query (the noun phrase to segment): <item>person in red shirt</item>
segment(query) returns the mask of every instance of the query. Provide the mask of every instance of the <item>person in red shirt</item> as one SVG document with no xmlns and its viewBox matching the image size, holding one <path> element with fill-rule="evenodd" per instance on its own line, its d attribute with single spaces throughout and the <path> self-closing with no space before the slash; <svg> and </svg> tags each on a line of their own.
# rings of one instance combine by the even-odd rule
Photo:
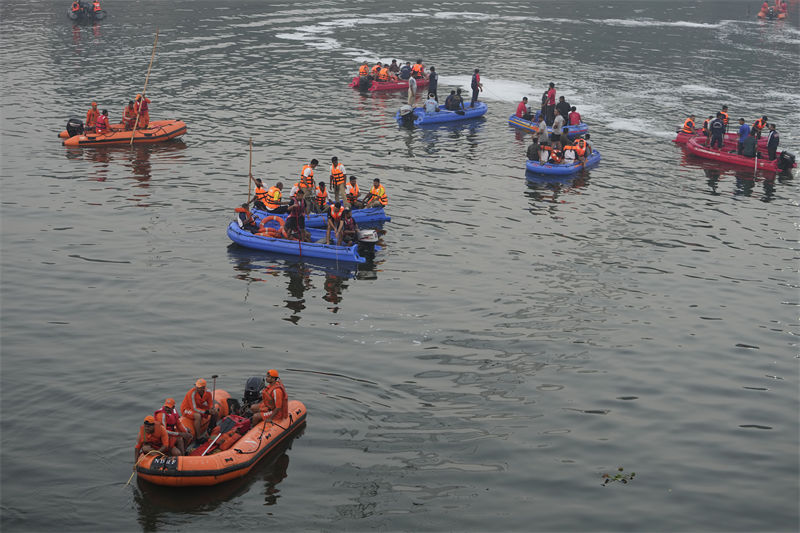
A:
<svg viewBox="0 0 800 533">
<path fill-rule="evenodd" d="M 554 119 L 555 115 L 556 95 L 556 91 L 554 83 L 550 81 L 549 88 L 546 93 L 547 97 L 545 109 L 545 119 L 548 126 L 552 126 Z"/>
<path fill-rule="evenodd" d="M 570 112 L 568 116 L 568 125 L 572 126 L 577 125 L 581 123 L 581 115 L 577 111 L 575 106 L 572 106 Z"/>
<path fill-rule="evenodd" d="M 272 421 L 274 418 L 280 420 L 288 416 L 288 400 L 285 388 L 279 378 L 278 370 L 273 369 L 269 369 L 266 375 L 267 386 L 262 391 L 262 401 L 252 406 L 251 410 L 254 414 L 251 420 L 251 427 L 262 421 Z"/>
<path fill-rule="evenodd" d="M 528 99 L 527 97 L 523 97 L 522 101 L 518 105 L 516 112 L 516 116 L 525 120 L 531 120 L 531 114 L 529 110 L 527 105 Z"/>
<path fill-rule="evenodd" d="M 143 424 L 140 428 L 137 443 L 135 447 L 135 459 L 137 462 L 141 454 L 146 454 L 152 451 L 156 451 L 166 455 L 169 451 L 169 439 L 166 430 L 160 425 L 156 423 L 153 416 L 145 416 Z"/>
<path fill-rule="evenodd" d="M 172 455 L 185 455 L 186 447 L 192 440 L 192 436 L 181 423 L 180 416 L 175 409 L 176 402 L 172 397 L 165 400 L 163 407 L 155 412 L 154 415 L 156 422 L 166 429 L 169 439 L 169 446 L 172 452 L 173 447 L 177 453 L 172 453 Z"/>
<path fill-rule="evenodd" d="M 195 438 L 199 441 L 205 440 L 209 437 L 205 432 L 207 428 L 215 425 L 218 414 L 218 410 L 213 405 L 213 401 L 211 393 L 206 390 L 207 383 L 203 378 L 199 378 L 196 382 L 194 387 L 187 392 L 182 402 L 181 407 L 182 414 L 193 421 L 193 426 Z"/>
</svg>

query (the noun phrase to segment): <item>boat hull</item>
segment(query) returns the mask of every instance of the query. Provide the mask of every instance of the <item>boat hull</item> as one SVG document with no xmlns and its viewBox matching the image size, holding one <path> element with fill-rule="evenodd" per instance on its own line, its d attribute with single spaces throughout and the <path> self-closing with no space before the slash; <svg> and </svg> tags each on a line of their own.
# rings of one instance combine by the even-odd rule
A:
<svg viewBox="0 0 800 533">
<path fill-rule="evenodd" d="M 358 253 L 358 245 L 346 246 L 340 246 L 315 242 L 300 242 L 296 240 L 276 238 L 263 235 L 257 235 L 241 229 L 235 221 L 228 224 L 227 235 L 232 241 L 242 246 L 253 249 L 296 256 L 319 258 L 358 263 L 365 263 L 367 259 Z M 316 241 L 324 238 L 325 230 L 310 229 L 311 238 Z"/>
<path fill-rule="evenodd" d="M 584 169 L 592 168 L 600 162 L 601 158 L 601 153 L 595 150 L 587 159 L 583 166 L 579 163 L 570 165 L 566 164 L 541 163 L 537 161 L 528 160 L 526 163 L 526 170 L 535 174 L 559 176 L 563 176 L 577 173 Z"/>
<path fill-rule="evenodd" d="M 415 117 L 413 124 L 419 126 L 474 119 L 481 117 L 487 112 L 488 108 L 487 104 L 483 102 L 477 102 L 473 108 L 465 104 L 464 114 L 460 114 L 454 111 L 445 110 L 444 105 L 439 105 L 439 112 L 431 113 L 426 113 L 423 108 L 414 108 L 413 112 Z M 398 111 L 395 117 L 398 122 L 402 123 L 404 119 Z"/>
<path fill-rule="evenodd" d="M 699 138 L 701 143 L 706 143 L 706 136 L 700 132 L 695 134 L 688 134 L 679 130 L 673 142 L 677 144 L 686 144 L 691 138 Z M 738 133 L 726 133 L 724 136 L 724 142 L 729 143 L 738 143 Z M 767 143 L 767 138 L 763 135 L 758 141 L 758 145 L 760 149 L 766 149 Z"/>
<path fill-rule="evenodd" d="M 736 143 L 724 142 L 721 150 L 704 146 L 704 138 L 700 137 L 696 137 L 689 140 L 686 145 L 689 152 L 698 157 L 749 168 L 761 170 L 779 172 L 780 170 L 777 165 L 779 159 L 773 160 L 769 160 L 765 153 L 759 152 L 759 158 L 753 158 L 739 155 L 735 153 L 736 147 Z M 763 150 L 760 146 L 758 150 Z"/>
<path fill-rule="evenodd" d="M 391 221 L 391 217 L 386 214 L 383 207 L 354 209 L 351 212 L 352 217 L 358 225 L 367 224 L 373 224 Z M 323 213 L 311 213 L 306 218 L 305 224 L 307 228 L 323 228 L 327 227 L 327 214 Z M 273 215 L 265 211 L 259 210 L 254 210 L 253 214 L 260 219 L 266 216 L 277 216 L 286 219 L 288 214 Z"/>
<path fill-rule="evenodd" d="M 62 131 L 58 136 L 64 138 L 63 145 L 70 147 L 85 147 L 127 144 L 131 142 L 132 131 L 124 131 L 121 124 L 111 125 L 111 132 L 103 134 L 88 133 L 69 137 L 66 131 Z M 163 142 L 181 136 L 187 132 L 186 124 L 179 120 L 152 121 L 146 129 L 136 130 L 133 139 L 133 144 L 142 144 Z"/>
<path fill-rule="evenodd" d="M 408 90 L 409 81 L 405 80 L 396 82 L 380 82 L 376 80 L 373 80 L 372 85 L 366 90 L 372 91 Z M 427 87 L 429 80 L 422 78 L 417 80 L 417 89 Z M 356 75 L 352 80 L 348 87 L 359 89 L 359 82 L 360 78 Z"/>
</svg>

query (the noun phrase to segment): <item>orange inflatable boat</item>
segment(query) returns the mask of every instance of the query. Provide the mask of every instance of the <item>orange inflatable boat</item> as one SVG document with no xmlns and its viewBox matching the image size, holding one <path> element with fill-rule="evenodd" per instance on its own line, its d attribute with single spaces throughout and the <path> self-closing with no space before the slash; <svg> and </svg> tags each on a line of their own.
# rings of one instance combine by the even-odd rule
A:
<svg viewBox="0 0 800 533">
<path fill-rule="evenodd" d="M 110 126 L 111 131 L 103 134 L 89 133 L 83 133 L 71 136 L 66 129 L 59 133 L 59 138 L 65 139 L 62 144 L 70 147 L 103 146 L 117 144 L 126 144 L 131 142 L 132 131 L 125 131 L 122 124 L 115 124 Z M 177 137 L 187 132 L 186 124 L 179 120 L 163 120 L 159 121 L 151 121 L 146 129 L 137 129 L 133 137 L 133 142 L 138 144 L 163 142 Z"/>
<path fill-rule="evenodd" d="M 256 464 L 279 444 L 300 428 L 305 425 L 307 413 L 304 404 L 296 400 L 289 400 L 288 405 L 289 415 L 285 418 L 257 424 L 251 428 L 229 448 L 225 450 L 215 450 L 205 456 L 193 455 L 172 457 L 154 454 L 141 457 L 135 468 L 138 477 L 156 484 L 176 487 L 187 486 L 210 486 L 243 476 L 249 472 Z M 214 394 L 214 403 L 220 410 L 220 418 L 228 415 L 230 395 L 226 391 L 218 389 Z M 181 419 L 187 430 L 192 431 L 192 425 L 186 417 Z"/>
</svg>

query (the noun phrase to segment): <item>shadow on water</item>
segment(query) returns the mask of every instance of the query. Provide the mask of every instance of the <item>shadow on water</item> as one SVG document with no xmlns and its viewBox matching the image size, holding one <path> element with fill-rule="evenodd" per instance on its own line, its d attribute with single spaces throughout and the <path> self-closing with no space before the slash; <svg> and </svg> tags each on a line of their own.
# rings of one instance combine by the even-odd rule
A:
<svg viewBox="0 0 800 533">
<path fill-rule="evenodd" d="M 170 487 L 157 485 L 137 478 L 137 486 L 134 490 L 134 499 L 138 512 L 138 520 L 144 531 L 155 531 L 164 527 L 168 515 L 173 513 L 186 514 L 207 513 L 215 510 L 222 504 L 249 492 L 257 482 L 263 482 L 264 506 L 276 505 L 280 497 L 280 490 L 277 486 L 288 476 L 289 456 L 287 452 L 291 449 L 293 442 L 304 434 L 306 428 L 305 423 L 291 436 L 281 443 L 258 463 L 244 476 L 215 486 L 205 487 Z"/>
</svg>

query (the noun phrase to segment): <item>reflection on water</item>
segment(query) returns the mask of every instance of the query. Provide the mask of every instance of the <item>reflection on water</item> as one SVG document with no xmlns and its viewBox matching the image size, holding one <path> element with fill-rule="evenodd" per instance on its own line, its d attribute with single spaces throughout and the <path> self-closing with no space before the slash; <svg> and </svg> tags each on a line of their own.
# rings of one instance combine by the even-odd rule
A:
<svg viewBox="0 0 800 533">
<path fill-rule="evenodd" d="M 138 187 L 148 187 L 152 174 L 152 164 L 151 160 L 179 162 L 185 157 L 181 152 L 186 149 L 186 145 L 181 139 L 155 144 L 116 145 L 86 148 L 67 148 L 64 152 L 66 159 L 74 161 L 86 161 L 92 163 L 86 176 L 89 180 L 103 182 L 111 177 L 118 176 L 119 172 L 114 170 L 113 166 L 121 166 L 129 171 L 128 175 L 139 182 Z"/>
<path fill-rule="evenodd" d="M 295 440 L 303 436 L 307 425 L 303 424 L 300 428 L 258 462 L 247 475 L 210 487 L 183 487 L 179 489 L 154 484 L 137 478 L 137 484 L 133 494 L 138 513 L 138 521 L 144 531 L 156 531 L 163 528 L 166 523 L 166 517 L 173 513 L 208 513 L 218 508 L 223 504 L 246 493 L 256 486 L 257 481 L 263 481 L 264 506 L 276 505 L 280 497 L 279 484 L 288 477 L 289 453 Z"/>
<path fill-rule="evenodd" d="M 532 173 L 526 170 L 526 183 L 528 188 L 525 192 L 526 196 L 536 202 L 543 202 L 555 204 L 566 203 L 566 200 L 559 198 L 565 194 L 581 194 L 580 189 L 587 188 L 591 171 L 585 170 L 583 172 L 568 176 L 549 176 Z"/>
</svg>

